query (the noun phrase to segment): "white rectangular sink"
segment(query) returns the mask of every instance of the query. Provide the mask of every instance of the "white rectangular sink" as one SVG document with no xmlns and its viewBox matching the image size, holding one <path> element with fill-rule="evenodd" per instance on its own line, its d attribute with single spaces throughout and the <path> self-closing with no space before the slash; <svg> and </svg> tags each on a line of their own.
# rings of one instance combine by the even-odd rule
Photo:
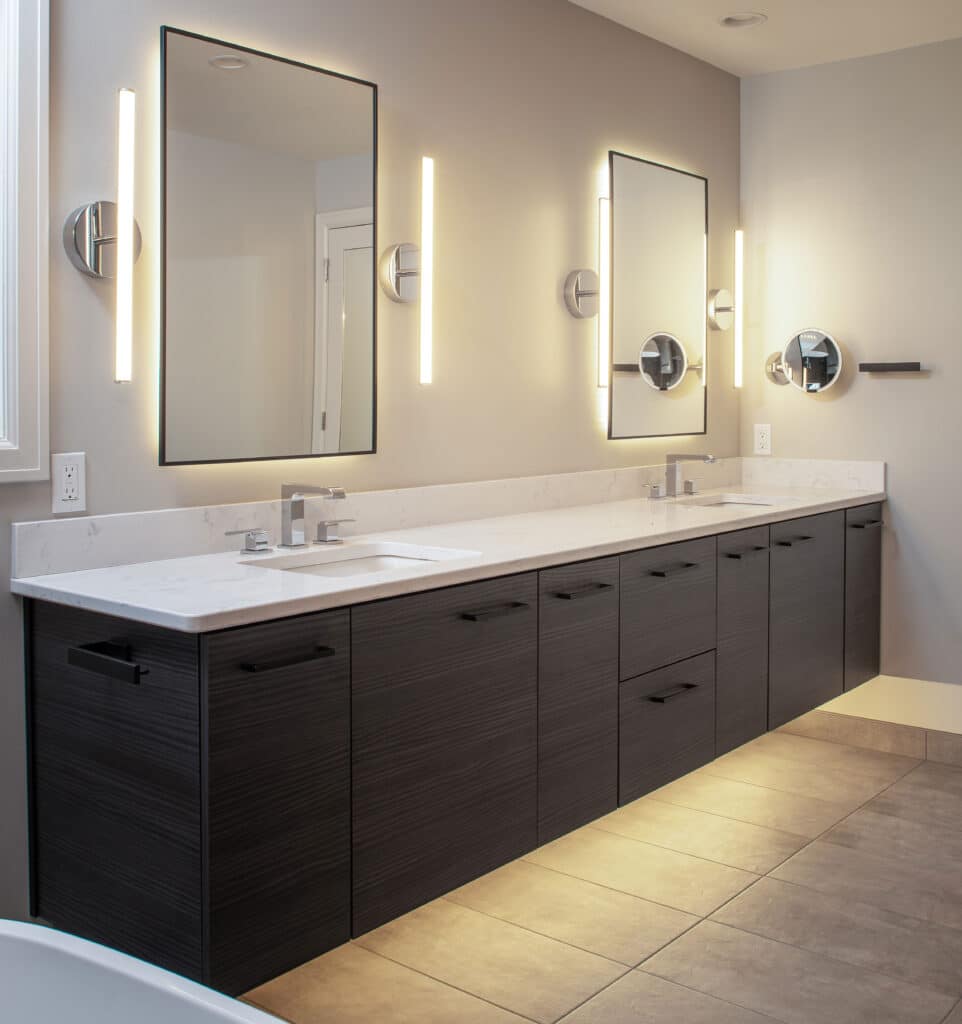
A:
<svg viewBox="0 0 962 1024">
<path fill-rule="evenodd" d="M 241 564 L 262 568 L 329 577 L 344 577 L 396 571 L 410 569 L 422 564 L 477 557 L 480 553 L 476 551 L 391 542 L 347 543 L 329 546 L 313 545 L 303 550 L 280 555 L 246 558 Z"/>
<path fill-rule="evenodd" d="M 785 499 L 765 495 L 730 493 L 722 493 L 700 496 L 695 496 L 688 498 L 678 499 L 677 504 L 684 505 L 706 507 L 735 505 L 748 506 L 775 506 L 785 503 Z"/>
</svg>

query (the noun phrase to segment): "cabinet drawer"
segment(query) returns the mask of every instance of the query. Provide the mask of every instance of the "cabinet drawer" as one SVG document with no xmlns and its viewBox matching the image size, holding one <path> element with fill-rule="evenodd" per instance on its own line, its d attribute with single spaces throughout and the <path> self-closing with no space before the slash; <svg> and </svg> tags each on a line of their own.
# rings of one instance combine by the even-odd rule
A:
<svg viewBox="0 0 962 1024">
<path fill-rule="evenodd" d="M 545 843 L 614 809 L 617 805 L 619 559 L 607 558 L 540 572 L 539 577 L 540 606 L 538 716 L 538 843 Z"/>
<path fill-rule="evenodd" d="M 771 528 L 769 691 L 769 727 L 775 728 L 840 694 L 843 687 L 844 511 L 837 511 L 775 524 Z"/>
<path fill-rule="evenodd" d="M 715 753 L 715 654 L 710 652 L 622 683 L 620 689 L 620 741 L 619 804 L 625 804 L 711 761 Z"/>
<path fill-rule="evenodd" d="M 352 609 L 352 736 L 354 932 L 358 935 L 526 852 L 537 843 L 537 576 L 527 574 L 389 600 Z"/>
<path fill-rule="evenodd" d="M 29 604 L 34 860 L 32 878 L 37 913 L 57 927 L 106 944 L 195 979 L 202 980 L 201 912 L 202 901 L 198 638 L 90 612 L 39 602 Z"/>
<path fill-rule="evenodd" d="M 712 537 L 635 552 L 621 557 L 621 611 L 620 678 L 627 679 L 715 648 L 716 639 L 716 539 Z"/>
<path fill-rule="evenodd" d="M 216 633 L 202 640 L 207 672 L 209 903 L 209 985 L 233 993 L 247 990 L 350 939 L 350 660 L 349 613 L 342 609 Z"/>
<path fill-rule="evenodd" d="M 881 503 L 846 510 L 845 599 L 845 641 L 844 686 L 847 691 L 878 675 L 880 670 L 881 559 L 883 514 Z"/>
<path fill-rule="evenodd" d="M 764 733 L 768 720 L 769 563 L 769 528 L 765 526 L 722 535 L 718 539 L 717 587 L 718 625 L 716 668 L 716 754 L 720 755 Z"/>
</svg>

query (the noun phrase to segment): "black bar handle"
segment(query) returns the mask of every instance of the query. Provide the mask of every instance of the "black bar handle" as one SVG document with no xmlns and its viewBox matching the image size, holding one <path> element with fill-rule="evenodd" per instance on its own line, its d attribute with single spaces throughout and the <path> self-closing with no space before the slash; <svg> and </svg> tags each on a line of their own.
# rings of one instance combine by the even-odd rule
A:
<svg viewBox="0 0 962 1024">
<path fill-rule="evenodd" d="M 556 597 L 563 600 L 576 600 L 596 595 L 604 592 L 613 589 L 613 584 L 601 582 L 587 584 L 582 587 L 568 591 L 561 591 L 556 593 Z"/>
<path fill-rule="evenodd" d="M 699 688 L 698 684 L 685 683 L 662 692 L 654 694 L 648 696 L 648 701 L 663 704 L 683 695 Z"/>
<path fill-rule="evenodd" d="M 799 543 L 810 541 L 814 539 L 812 536 L 799 536 L 789 540 L 781 540 L 777 541 L 778 546 L 787 547 L 791 547 Z"/>
<path fill-rule="evenodd" d="M 850 524 L 851 528 L 863 530 L 870 529 L 876 529 L 881 528 L 884 524 L 884 520 L 869 520 L 863 523 L 854 523 Z"/>
<path fill-rule="evenodd" d="M 685 562 L 675 567 L 651 571 L 650 575 L 659 578 L 669 578 L 681 572 L 698 567 L 698 563 Z"/>
<path fill-rule="evenodd" d="M 724 557 L 731 559 L 741 560 L 763 552 L 767 552 L 771 549 L 767 546 L 754 546 L 753 548 L 740 552 L 726 552 Z"/>
<path fill-rule="evenodd" d="M 132 653 L 130 645 L 124 641 L 101 641 L 69 648 L 67 652 L 67 663 L 72 666 L 81 668 L 123 682 L 139 685 L 141 678 L 149 673 L 148 669 L 131 660 Z"/>
<path fill-rule="evenodd" d="M 528 609 L 529 605 L 525 602 L 515 601 L 506 604 L 483 610 L 462 612 L 459 618 L 469 621 L 476 622 L 485 621 L 506 616 Z"/>
<path fill-rule="evenodd" d="M 254 673 L 266 672 L 303 665 L 308 665 L 334 656 L 336 652 L 334 648 L 320 645 L 315 648 L 313 652 L 305 656 L 299 656 L 291 658 L 260 662 L 249 662 L 241 663 L 239 667 L 245 672 Z"/>
</svg>

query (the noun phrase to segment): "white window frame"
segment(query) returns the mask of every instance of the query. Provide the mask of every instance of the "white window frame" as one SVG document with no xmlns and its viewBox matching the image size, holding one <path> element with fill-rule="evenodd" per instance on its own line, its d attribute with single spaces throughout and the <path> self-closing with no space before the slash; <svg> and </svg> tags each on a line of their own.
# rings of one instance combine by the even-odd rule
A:
<svg viewBox="0 0 962 1024">
<path fill-rule="evenodd" d="M 48 214 L 49 46 L 49 0 L 0 0 L 0 103 L 5 104 L 3 120 L 7 128 L 0 138 L 0 286 L 4 299 L 0 324 L 0 385 L 4 390 L 4 422 L 0 422 L 0 483 L 49 479 L 48 276 L 49 234 Z"/>
</svg>

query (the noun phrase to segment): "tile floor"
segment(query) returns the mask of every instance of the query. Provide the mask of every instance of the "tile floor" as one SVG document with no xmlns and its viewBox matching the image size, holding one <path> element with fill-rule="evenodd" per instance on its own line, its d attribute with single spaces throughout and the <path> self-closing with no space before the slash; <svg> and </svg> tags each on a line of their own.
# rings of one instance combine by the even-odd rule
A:
<svg viewBox="0 0 962 1024">
<path fill-rule="evenodd" d="M 297 1024 L 447 1024 L 554 1024 L 771 1024 L 962 1024 L 962 768 L 776 731 L 700 770 L 249 993 L 248 1000 Z"/>
</svg>

